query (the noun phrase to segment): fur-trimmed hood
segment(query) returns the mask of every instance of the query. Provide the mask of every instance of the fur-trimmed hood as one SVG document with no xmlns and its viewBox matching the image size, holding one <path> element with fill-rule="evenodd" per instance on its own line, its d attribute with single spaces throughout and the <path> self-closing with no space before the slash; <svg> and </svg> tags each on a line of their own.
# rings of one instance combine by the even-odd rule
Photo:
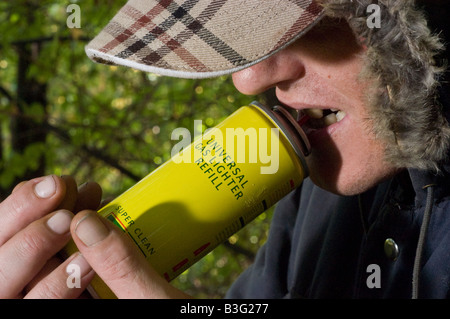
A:
<svg viewBox="0 0 450 319">
<path fill-rule="evenodd" d="M 400 167 L 414 168 L 439 171 L 442 164 L 447 161 L 450 144 L 450 130 L 448 121 L 445 117 L 438 93 L 445 69 L 436 57 L 444 50 L 443 40 L 431 32 L 427 22 L 426 12 L 411 0 L 321 0 L 328 16 L 346 19 L 357 37 L 367 49 L 365 65 L 362 75 L 375 83 L 367 95 L 371 109 L 370 115 L 376 135 L 387 143 L 386 154 L 388 162 Z M 367 21 L 374 12 L 368 9 L 369 4 L 377 4 L 380 9 L 380 27 L 369 27 Z"/>
</svg>

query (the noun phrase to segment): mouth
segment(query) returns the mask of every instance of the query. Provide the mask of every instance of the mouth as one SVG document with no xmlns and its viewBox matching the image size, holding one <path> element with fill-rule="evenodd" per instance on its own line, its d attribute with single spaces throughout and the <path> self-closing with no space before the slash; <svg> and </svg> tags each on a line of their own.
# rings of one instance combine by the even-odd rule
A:
<svg viewBox="0 0 450 319">
<path fill-rule="evenodd" d="M 298 119 L 299 123 L 304 129 L 311 130 L 318 130 L 326 128 L 334 124 L 342 121 L 346 117 L 346 113 L 344 111 L 337 109 L 328 109 L 308 108 L 300 111 Z"/>
</svg>

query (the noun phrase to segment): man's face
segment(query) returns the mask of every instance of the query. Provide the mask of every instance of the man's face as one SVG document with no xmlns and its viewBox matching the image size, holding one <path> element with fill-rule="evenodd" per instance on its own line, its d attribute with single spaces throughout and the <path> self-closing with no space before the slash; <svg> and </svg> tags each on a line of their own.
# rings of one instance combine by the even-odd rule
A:
<svg viewBox="0 0 450 319">
<path fill-rule="evenodd" d="M 254 66 L 233 74 L 233 80 L 237 89 L 245 94 L 257 94 L 275 86 L 278 100 L 286 106 L 303 111 L 311 117 L 320 117 L 324 114 L 323 118 L 310 120 L 303 126 L 311 143 L 312 153 L 307 159 L 311 178 L 315 184 L 325 189 L 341 195 L 351 195 L 363 192 L 393 174 L 396 170 L 384 161 L 384 144 L 373 136 L 365 94 L 369 85 L 359 77 L 362 68 L 362 57 L 364 50 L 357 42 L 349 27 L 340 22 L 332 27 L 323 25 L 313 29 L 294 44 L 260 63 Z M 336 115 L 327 115 L 332 109 Z"/>
</svg>

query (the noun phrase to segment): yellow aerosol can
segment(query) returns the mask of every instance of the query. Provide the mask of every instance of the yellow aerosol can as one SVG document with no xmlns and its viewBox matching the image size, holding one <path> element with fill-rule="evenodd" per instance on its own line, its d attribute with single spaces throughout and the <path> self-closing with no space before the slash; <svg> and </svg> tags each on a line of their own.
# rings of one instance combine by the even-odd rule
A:
<svg viewBox="0 0 450 319">
<path fill-rule="evenodd" d="M 281 106 L 270 108 L 254 102 L 248 106 L 241 107 L 217 126 L 207 131 L 135 185 L 100 210 L 99 213 L 118 226 L 130 236 L 157 272 L 169 281 L 173 279 L 217 246 L 301 184 L 303 180 L 308 174 L 305 158 L 309 153 L 310 148 L 308 140 L 293 115 Z M 96 281 L 91 284 L 99 297 L 111 297 Z"/>
</svg>

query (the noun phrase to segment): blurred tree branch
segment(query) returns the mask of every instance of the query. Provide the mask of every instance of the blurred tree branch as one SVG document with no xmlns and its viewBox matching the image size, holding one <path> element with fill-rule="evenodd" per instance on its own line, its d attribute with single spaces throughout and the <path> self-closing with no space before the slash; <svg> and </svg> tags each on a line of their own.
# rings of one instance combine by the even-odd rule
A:
<svg viewBox="0 0 450 319">
<path fill-rule="evenodd" d="M 109 156 L 104 154 L 104 151 L 96 149 L 91 148 L 85 145 L 81 146 L 81 151 L 85 152 L 91 156 L 102 161 L 112 167 L 116 169 L 126 176 L 130 178 L 136 182 L 140 180 L 142 177 L 135 174 L 133 172 L 119 164 L 117 160 Z M 45 126 L 49 132 L 51 132 L 66 142 L 70 143 L 72 142 L 70 136 L 63 130 L 59 128 L 48 123 L 46 123 Z"/>
</svg>

